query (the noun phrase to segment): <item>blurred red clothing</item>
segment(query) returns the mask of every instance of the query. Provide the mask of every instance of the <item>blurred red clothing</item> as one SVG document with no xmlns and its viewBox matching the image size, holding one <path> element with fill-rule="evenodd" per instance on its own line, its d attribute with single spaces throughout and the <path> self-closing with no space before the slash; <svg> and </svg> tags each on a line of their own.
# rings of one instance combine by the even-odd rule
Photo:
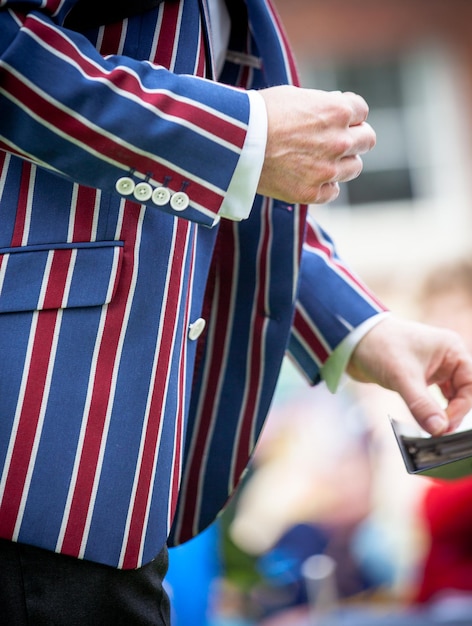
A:
<svg viewBox="0 0 472 626">
<path fill-rule="evenodd" d="M 472 476 L 455 481 L 435 481 L 425 493 L 421 513 L 430 536 L 430 545 L 419 580 L 419 588 L 414 601 L 419 602 L 427 602 L 437 595 L 449 591 L 472 592 Z"/>
</svg>

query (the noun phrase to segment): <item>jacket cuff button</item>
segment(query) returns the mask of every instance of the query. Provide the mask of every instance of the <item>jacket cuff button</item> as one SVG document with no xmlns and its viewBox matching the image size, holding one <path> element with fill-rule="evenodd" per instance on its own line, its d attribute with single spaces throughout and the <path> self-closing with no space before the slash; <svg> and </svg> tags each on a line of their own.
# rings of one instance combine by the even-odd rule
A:
<svg viewBox="0 0 472 626">
<path fill-rule="evenodd" d="M 135 184 L 132 178 L 128 177 L 120 177 L 116 182 L 115 187 L 116 191 L 122 195 L 127 196 L 133 194 L 135 188 Z"/>
<path fill-rule="evenodd" d="M 171 197 L 171 194 L 168 188 L 160 186 L 153 190 L 152 196 L 152 200 L 155 205 L 162 206 L 168 203 Z"/>
<path fill-rule="evenodd" d="M 186 209 L 189 205 L 189 199 L 188 195 L 184 192 L 180 191 L 175 193 L 172 197 L 170 203 L 171 207 L 176 211 L 182 211 Z"/>
<path fill-rule="evenodd" d="M 153 190 L 150 184 L 145 182 L 137 184 L 134 190 L 133 194 L 136 199 L 141 202 L 146 202 L 151 198 Z"/>
</svg>

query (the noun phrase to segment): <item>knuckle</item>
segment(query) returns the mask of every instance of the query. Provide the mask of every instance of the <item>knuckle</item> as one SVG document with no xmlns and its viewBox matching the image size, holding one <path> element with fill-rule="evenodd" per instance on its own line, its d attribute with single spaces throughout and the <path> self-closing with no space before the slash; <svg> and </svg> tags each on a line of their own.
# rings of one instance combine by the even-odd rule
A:
<svg viewBox="0 0 472 626">
<path fill-rule="evenodd" d="M 352 109 L 347 102 L 346 102 L 341 94 L 334 94 L 334 100 L 326 103 L 326 108 L 322 111 L 318 111 L 318 121 L 321 127 L 326 129 L 330 128 L 341 127 L 347 128 L 350 124 L 352 116 Z"/>
<path fill-rule="evenodd" d="M 318 168 L 319 178 L 322 184 L 332 182 L 338 178 L 339 174 L 339 167 L 337 163 L 333 162 L 326 162 Z"/>
<path fill-rule="evenodd" d="M 312 191 L 310 199 L 305 202 L 310 204 L 322 204 L 334 201 L 339 195 L 340 189 L 338 183 L 331 182 L 333 183 L 326 183 L 319 186 L 314 190 Z"/>
<path fill-rule="evenodd" d="M 333 143 L 333 153 L 337 156 L 342 156 L 349 153 L 353 150 L 354 144 L 353 138 L 347 133 L 344 133 L 339 135 Z"/>
<path fill-rule="evenodd" d="M 337 115 L 340 122 L 345 126 L 349 126 L 351 122 L 353 115 L 353 109 L 350 103 L 344 98 L 340 103 L 338 107 Z"/>
<path fill-rule="evenodd" d="M 332 183 L 330 186 L 330 192 L 329 201 L 333 201 L 339 196 L 340 192 L 340 187 L 338 183 Z"/>
</svg>

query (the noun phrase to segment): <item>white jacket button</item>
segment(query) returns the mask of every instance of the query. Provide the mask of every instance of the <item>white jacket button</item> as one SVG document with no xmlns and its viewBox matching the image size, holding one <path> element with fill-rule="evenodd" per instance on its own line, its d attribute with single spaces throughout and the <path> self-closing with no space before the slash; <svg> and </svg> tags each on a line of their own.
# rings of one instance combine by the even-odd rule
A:
<svg viewBox="0 0 472 626">
<path fill-rule="evenodd" d="M 189 203 L 189 199 L 188 195 L 184 192 L 180 191 L 175 193 L 172 197 L 170 203 L 171 207 L 176 211 L 183 211 L 188 207 Z"/>
<path fill-rule="evenodd" d="M 135 184 L 132 178 L 128 177 L 122 177 L 117 180 L 115 185 L 116 191 L 122 195 L 127 196 L 133 194 L 135 188 Z"/>
<path fill-rule="evenodd" d="M 189 325 L 189 329 L 188 336 L 190 340 L 194 341 L 198 339 L 204 330 L 206 325 L 206 321 L 203 318 L 199 318 Z"/>
<path fill-rule="evenodd" d="M 160 186 L 155 189 L 152 194 L 152 199 L 153 203 L 159 206 L 162 206 L 168 203 L 171 197 L 171 194 L 168 188 Z"/>
<path fill-rule="evenodd" d="M 146 202 L 151 198 L 153 190 L 150 184 L 145 182 L 141 182 L 136 185 L 133 194 L 136 199 L 141 202 Z"/>
</svg>

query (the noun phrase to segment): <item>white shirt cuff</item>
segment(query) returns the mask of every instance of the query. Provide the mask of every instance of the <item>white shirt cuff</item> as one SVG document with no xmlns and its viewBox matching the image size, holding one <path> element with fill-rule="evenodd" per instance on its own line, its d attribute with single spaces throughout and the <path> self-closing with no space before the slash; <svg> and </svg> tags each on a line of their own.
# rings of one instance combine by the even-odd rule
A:
<svg viewBox="0 0 472 626">
<path fill-rule="evenodd" d="M 359 342 L 364 336 L 370 330 L 387 316 L 391 313 L 383 312 L 369 318 L 347 335 L 335 349 L 321 368 L 320 373 L 329 390 L 334 393 L 337 389 L 347 366 L 352 353 Z"/>
<path fill-rule="evenodd" d="M 218 213 L 220 217 L 235 220 L 245 219 L 249 216 L 257 189 L 264 160 L 267 137 L 267 113 L 264 101 L 261 95 L 256 90 L 249 90 L 247 93 L 250 100 L 250 114 L 247 134 L 241 155 L 223 202 Z"/>
</svg>

